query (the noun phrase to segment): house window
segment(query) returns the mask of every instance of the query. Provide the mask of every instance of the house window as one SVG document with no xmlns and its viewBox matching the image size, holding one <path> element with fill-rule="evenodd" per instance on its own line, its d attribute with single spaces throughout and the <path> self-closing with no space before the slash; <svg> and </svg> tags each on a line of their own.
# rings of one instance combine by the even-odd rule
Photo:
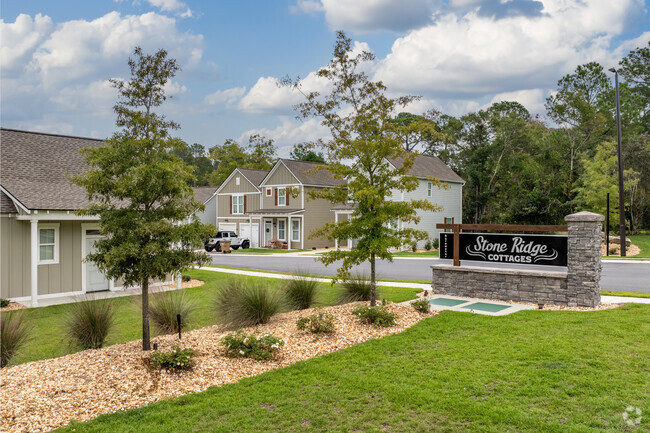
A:
<svg viewBox="0 0 650 433">
<path fill-rule="evenodd" d="M 281 240 L 286 240 L 286 235 L 285 220 L 278 220 L 278 239 Z"/>
<path fill-rule="evenodd" d="M 298 220 L 292 220 L 292 241 L 300 241 L 300 221 Z"/>
<path fill-rule="evenodd" d="M 232 214 L 243 214 L 244 212 L 244 198 L 243 194 L 238 196 L 234 195 L 232 197 Z"/>
<path fill-rule="evenodd" d="M 454 218 L 444 218 L 444 223 L 447 224 L 453 224 L 454 222 Z M 452 232 L 452 230 L 450 229 L 446 229 L 443 231 L 448 232 Z"/>
<path fill-rule="evenodd" d="M 240 177 L 236 177 L 235 181 L 237 186 L 241 185 L 240 184 Z"/>
<path fill-rule="evenodd" d="M 271 197 L 272 195 L 272 188 L 266 188 L 266 195 L 267 197 Z"/>
<path fill-rule="evenodd" d="M 59 224 L 44 224 L 39 226 L 39 264 L 55 264 L 59 263 Z"/>
<path fill-rule="evenodd" d="M 286 189 L 284 188 L 278 188 L 278 206 L 286 206 Z"/>
<path fill-rule="evenodd" d="M 432 182 L 428 182 L 427 187 L 427 196 L 430 197 L 432 196 Z"/>
</svg>

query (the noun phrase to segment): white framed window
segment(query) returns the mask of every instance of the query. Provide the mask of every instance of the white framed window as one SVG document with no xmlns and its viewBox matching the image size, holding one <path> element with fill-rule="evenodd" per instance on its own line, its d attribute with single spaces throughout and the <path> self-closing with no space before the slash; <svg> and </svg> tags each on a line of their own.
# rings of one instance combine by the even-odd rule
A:
<svg viewBox="0 0 650 433">
<path fill-rule="evenodd" d="M 51 223 L 53 224 L 39 224 L 38 228 L 39 256 L 39 264 L 59 264 L 59 224 Z"/>
<path fill-rule="evenodd" d="M 242 195 L 233 195 L 232 198 L 232 214 L 243 214 L 244 212 L 244 196 Z"/>
<path fill-rule="evenodd" d="M 292 231 L 291 236 L 291 240 L 294 241 L 300 241 L 300 220 L 294 220 L 296 219 L 292 220 L 291 229 Z"/>
<path fill-rule="evenodd" d="M 427 196 L 430 197 L 432 196 L 432 182 L 428 182 L 427 187 Z"/>
<path fill-rule="evenodd" d="M 266 195 L 267 197 L 271 197 L 272 195 L 272 188 L 266 188 Z"/>
<path fill-rule="evenodd" d="M 278 220 L 278 240 L 286 240 L 286 233 L 285 220 Z"/>
<path fill-rule="evenodd" d="M 286 206 L 286 189 L 284 188 L 278 188 L 278 206 Z"/>
<path fill-rule="evenodd" d="M 238 187 L 240 184 L 240 177 L 236 177 L 235 182 Z"/>
</svg>

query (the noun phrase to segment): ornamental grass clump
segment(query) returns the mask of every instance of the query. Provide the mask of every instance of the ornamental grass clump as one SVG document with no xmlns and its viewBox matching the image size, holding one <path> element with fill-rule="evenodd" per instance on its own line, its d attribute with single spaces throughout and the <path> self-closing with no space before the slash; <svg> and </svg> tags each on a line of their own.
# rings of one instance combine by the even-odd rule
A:
<svg viewBox="0 0 650 433">
<path fill-rule="evenodd" d="M 8 306 L 10 302 L 8 299 L 0 298 L 0 308 L 4 308 Z"/>
<path fill-rule="evenodd" d="M 396 322 L 396 315 L 388 310 L 384 302 L 381 306 L 360 306 L 351 313 L 363 322 L 378 327 L 387 327 L 394 326 Z"/>
<path fill-rule="evenodd" d="M 151 356 L 151 365 L 155 368 L 173 370 L 188 370 L 192 368 L 194 364 L 193 356 L 195 355 L 195 351 L 190 348 L 182 349 L 174 344 L 171 351 L 167 352 L 163 351 L 155 351 Z"/>
<path fill-rule="evenodd" d="M 303 317 L 297 320 L 296 324 L 298 330 L 302 330 L 317 334 L 324 333 L 334 333 L 334 315 L 327 313 L 319 313 L 307 317 Z"/>
<path fill-rule="evenodd" d="M 421 313 L 428 313 L 429 311 L 430 305 L 428 299 L 424 298 L 422 298 L 415 301 L 411 302 L 411 306 L 416 310 Z"/>
<path fill-rule="evenodd" d="M 247 284 L 236 281 L 231 281 L 218 293 L 214 305 L 214 309 L 217 315 L 218 321 L 224 325 L 236 328 L 244 327 L 267 323 L 271 317 L 280 311 L 282 307 L 282 300 L 281 295 L 278 291 L 272 290 L 268 287 L 255 284 Z"/>
<path fill-rule="evenodd" d="M 279 351 L 284 344 L 283 340 L 270 334 L 265 334 L 259 337 L 252 334 L 247 334 L 239 330 L 222 338 L 221 343 L 226 349 L 226 356 L 233 357 L 240 357 L 253 359 L 260 361 L 272 359 Z"/>
<path fill-rule="evenodd" d="M 13 357 L 24 345 L 28 340 L 30 336 L 31 328 L 27 323 L 23 312 L 5 312 L 0 315 L 0 368 L 6 367 Z"/>
<path fill-rule="evenodd" d="M 309 308 L 314 304 L 318 289 L 319 283 L 313 279 L 303 276 L 298 276 L 289 280 L 288 279 L 285 289 L 285 294 L 288 304 L 294 309 L 300 310 Z"/>
<path fill-rule="evenodd" d="M 72 344 L 85 349 L 94 349 L 103 347 L 107 336 L 113 327 L 114 321 L 114 312 L 112 302 L 105 300 L 100 300 L 96 301 L 80 301 L 75 304 L 66 317 L 67 331 L 67 335 Z"/>
<path fill-rule="evenodd" d="M 369 278 L 363 274 L 356 274 L 342 282 L 343 290 L 339 303 L 341 304 L 354 302 L 369 301 L 371 297 L 371 286 Z"/>
<path fill-rule="evenodd" d="M 149 314 L 151 322 L 154 328 L 154 332 L 158 335 L 178 333 L 179 329 L 177 315 L 181 314 L 181 330 L 185 330 L 189 327 L 192 313 L 196 310 L 196 306 L 189 298 L 184 290 L 177 290 L 173 291 L 164 291 L 153 293 L 151 297 L 149 309 Z"/>
</svg>

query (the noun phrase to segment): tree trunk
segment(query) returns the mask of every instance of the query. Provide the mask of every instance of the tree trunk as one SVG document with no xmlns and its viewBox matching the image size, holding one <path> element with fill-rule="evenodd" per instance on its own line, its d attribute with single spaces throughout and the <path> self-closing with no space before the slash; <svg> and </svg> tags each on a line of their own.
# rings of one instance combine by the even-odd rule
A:
<svg viewBox="0 0 650 433">
<path fill-rule="evenodd" d="M 371 272 L 371 298 L 370 302 L 371 306 L 375 306 L 376 304 L 376 286 L 375 263 L 375 254 L 371 253 L 370 263 L 371 269 L 370 274 Z"/>
<path fill-rule="evenodd" d="M 143 279 L 141 286 L 142 292 L 142 336 L 143 334 L 142 343 L 143 351 L 147 351 L 150 350 L 150 335 L 149 312 L 148 287 L 148 278 Z"/>
</svg>

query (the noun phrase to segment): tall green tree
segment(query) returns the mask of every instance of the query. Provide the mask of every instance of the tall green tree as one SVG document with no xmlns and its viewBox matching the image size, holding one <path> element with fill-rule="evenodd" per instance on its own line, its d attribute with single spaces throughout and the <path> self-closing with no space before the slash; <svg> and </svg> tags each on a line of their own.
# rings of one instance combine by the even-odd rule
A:
<svg viewBox="0 0 650 433">
<path fill-rule="evenodd" d="M 254 134 L 249 137 L 248 143 L 246 147 L 241 146 L 236 140 L 228 139 L 223 145 L 213 147 L 210 151 L 210 156 L 214 161 L 217 167 L 210 177 L 210 185 L 221 185 L 236 168 L 248 168 L 269 170 L 277 158 L 276 151 L 272 140 L 258 134 Z"/>
<path fill-rule="evenodd" d="M 73 181 L 85 188 L 92 203 L 78 213 L 99 216 L 101 232 L 106 236 L 95 244 L 96 252 L 88 255 L 86 259 L 95 263 L 108 278 L 121 279 L 126 286 L 140 285 L 142 294 L 142 350 L 150 350 L 150 340 L 148 294 L 149 284 L 152 279 L 163 279 L 173 272 L 178 272 L 196 262 L 206 262 L 206 254 L 194 252 L 214 230 L 209 226 L 203 225 L 193 214 L 204 206 L 195 200 L 190 184 L 193 179 L 192 169 L 176 155 L 185 144 L 170 135 L 170 131 L 179 128 L 177 124 L 154 112 L 166 99 L 163 86 L 174 77 L 179 68 L 175 60 L 168 58 L 166 50 L 160 50 L 150 56 L 137 47 L 128 62 L 131 74 L 130 81 L 110 79 L 119 94 L 114 110 L 117 115 L 116 123 L 119 129 L 103 146 L 83 149 L 87 162 L 92 168 L 85 173 L 74 177 Z"/>
<path fill-rule="evenodd" d="M 205 147 L 197 143 L 190 145 L 185 144 L 181 151 L 174 152 L 186 163 L 194 168 L 195 180 L 191 181 L 191 186 L 206 186 L 210 185 L 210 175 L 215 169 L 212 162 L 208 156 Z"/>
<path fill-rule="evenodd" d="M 316 152 L 315 147 L 308 143 L 298 143 L 292 147 L 290 154 L 290 158 L 295 160 L 312 162 L 325 163 L 326 161 L 324 156 L 322 152 Z"/>
<path fill-rule="evenodd" d="M 341 278 L 347 277 L 352 266 L 368 261 L 370 265 L 371 291 L 371 306 L 376 304 L 376 259 L 392 260 L 391 249 L 410 244 L 415 240 L 426 238 L 428 233 L 403 226 L 420 220 L 417 210 L 434 211 L 438 208 L 426 200 L 394 201 L 390 198 L 393 192 L 415 190 L 419 180 L 407 174 L 413 163 L 415 155 L 406 151 L 402 143 L 403 126 L 393 121 L 394 113 L 417 98 L 405 96 L 393 99 L 385 95 L 386 87 L 380 82 L 372 82 L 361 70 L 362 63 L 374 60 L 373 54 L 365 51 L 355 55 L 351 51 L 351 40 L 342 32 L 338 32 L 332 60 L 329 65 L 319 70 L 317 75 L 332 82 L 332 92 L 324 96 L 316 92 L 303 93 L 307 100 L 296 107 L 305 118 L 316 117 L 331 131 L 331 138 L 320 142 L 327 152 L 329 163 L 327 168 L 335 178 L 348 180 L 346 184 L 317 191 L 311 196 L 343 204 L 351 200 L 356 204 L 350 219 L 336 223 L 329 223 L 312 234 L 330 239 L 358 239 L 357 247 L 351 251 L 330 251 L 321 256 L 321 261 L 327 265 L 343 260 L 337 274 Z M 403 163 L 396 170 L 388 163 L 387 158 L 403 158 Z M 285 80 L 285 84 L 303 92 L 300 81 Z"/>
<path fill-rule="evenodd" d="M 437 111 L 432 110 L 422 115 L 417 115 L 406 112 L 399 113 L 392 121 L 399 125 L 398 132 L 398 137 L 402 140 L 403 146 L 406 151 L 410 152 L 422 149 L 422 152 L 426 153 L 434 141 L 441 138 L 441 136 L 436 127 L 435 121 L 439 114 Z"/>
</svg>

